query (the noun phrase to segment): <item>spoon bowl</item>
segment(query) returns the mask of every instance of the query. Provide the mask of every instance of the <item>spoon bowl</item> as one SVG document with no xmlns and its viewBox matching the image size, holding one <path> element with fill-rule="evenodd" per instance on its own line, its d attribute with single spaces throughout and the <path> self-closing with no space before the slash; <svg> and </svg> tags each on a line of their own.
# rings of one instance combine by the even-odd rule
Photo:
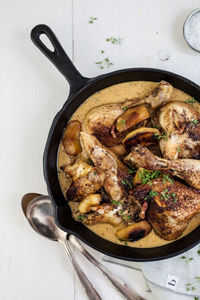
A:
<svg viewBox="0 0 200 300">
<path fill-rule="evenodd" d="M 38 233 L 45 237 L 54 241 L 56 241 L 60 240 L 61 231 L 59 229 L 55 223 L 53 213 L 53 208 L 50 202 L 49 197 L 45 196 L 41 196 L 37 197 L 29 203 L 27 207 L 26 214 L 28 220 L 33 229 Z"/>
</svg>

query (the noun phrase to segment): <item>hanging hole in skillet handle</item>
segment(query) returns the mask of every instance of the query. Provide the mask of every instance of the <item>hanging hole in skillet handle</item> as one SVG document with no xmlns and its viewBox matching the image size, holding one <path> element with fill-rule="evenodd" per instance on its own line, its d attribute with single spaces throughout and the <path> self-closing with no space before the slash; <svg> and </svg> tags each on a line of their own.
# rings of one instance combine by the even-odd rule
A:
<svg viewBox="0 0 200 300">
<path fill-rule="evenodd" d="M 76 68 L 64 50 L 53 31 L 46 25 L 42 24 L 34 27 L 31 32 L 31 38 L 33 42 L 47 58 L 51 61 L 67 80 L 70 85 L 70 94 L 73 94 L 82 88 L 89 80 L 89 78 L 83 77 Z"/>
</svg>

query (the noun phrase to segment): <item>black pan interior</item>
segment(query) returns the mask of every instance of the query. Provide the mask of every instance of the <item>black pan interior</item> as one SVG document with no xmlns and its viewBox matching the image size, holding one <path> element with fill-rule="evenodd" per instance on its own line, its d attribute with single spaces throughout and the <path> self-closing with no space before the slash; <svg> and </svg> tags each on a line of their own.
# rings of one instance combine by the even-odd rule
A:
<svg viewBox="0 0 200 300">
<path fill-rule="evenodd" d="M 47 183 L 48 191 L 55 208 L 55 217 L 57 224 L 61 229 L 74 234 L 88 245 L 103 253 L 120 259 L 136 261 L 144 261 L 157 260 L 171 257 L 181 253 L 189 249 L 200 242 L 200 226 L 192 232 L 183 238 L 167 245 L 159 247 L 142 249 L 129 247 L 115 244 L 99 237 L 80 223 L 75 221 L 74 220 L 71 215 L 71 211 L 63 195 L 59 183 L 57 173 L 57 153 L 62 133 L 68 121 L 76 109 L 92 94 L 102 89 L 118 83 L 141 80 L 146 81 L 153 81 L 158 82 L 165 79 L 175 87 L 187 93 L 192 96 L 198 101 L 200 101 L 200 87 L 187 79 L 175 74 L 161 70 L 145 68 L 137 68 L 135 69 L 128 69 L 111 73 L 89 80 L 85 87 L 75 94 L 70 96 L 59 113 L 56 116 L 51 127 L 47 141 L 44 154 L 44 175 Z"/>
</svg>

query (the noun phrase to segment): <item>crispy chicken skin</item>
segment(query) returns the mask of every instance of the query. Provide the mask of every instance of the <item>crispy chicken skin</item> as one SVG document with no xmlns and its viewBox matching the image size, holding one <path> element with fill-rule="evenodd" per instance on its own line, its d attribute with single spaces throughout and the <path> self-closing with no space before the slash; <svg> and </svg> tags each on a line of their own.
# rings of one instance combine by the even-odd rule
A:
<svg viewBox="0 0 200 300">
<path fill-rule="evenodd" d="M 133 196 L 139 201 L 141 205 L 141 207 L 146 200 L 148 203 L 148 209 L 146 213 L 147 220 L 152 226 L 156 233 L 162 238 L 169 241 L 176 239 L 181 236 L 183 232 L 187 226 L 189 222 L 196 214 L 200 212 L 200 191 L 190 187 L 188 187 L 181 183 L 177 181 L 172 182 L 166 181 L 163 184 L 163 179 L 158 178 L 153 180 L 151 185 L 141 185 L 134 190 Z"/>
<path fill-rule="evenodd" d="M 162 80 L 153 91 L 148 95 L 142 98 L 136 98 L 128 100 L 125 102 L 121 103 L 104 105 L 96 107 L 89 111 L 83 123 L 82 129 L 83 131 L 96 136 L 99 141 L 104 145 L 109 147 L 116 145 L 120 143 L 122 138 L 118 137 L 114 138 L 111 132 L 113 125 L 118 117 L 123 114 L 124 108 L 128 109 L 137 105 L 144 104 L 149 104 L 154 109 L 169 101 L 170 101 L 170 96 L 172 92 L 173 88 L 170 84 Z"/>
<path fill-rule="evenodd" d="M 164 157 L 168 159 L 187 158 L 195 158 L 200 159 L 200 122 L 199 124 L 200 117 L 199 113 L 194 108 L 194 107 L 184 102 L 175 101 L 162 107 L 160 112 L 159 119 L 160 124 L 168 138 L 160 140 L 160 148 L 162 153 Z"/>
<path fill-rule="evenodd" d="M 135 164 L 146 169 L 151 170 L 159 170 L 168 171 L 172 174 L 186 181 L 190 185 L 195 188 L 200 189 L 200 160 L 189 159 L 185 159 L 169 160 L 161 158 L 155 155 L 145 147 L 141 146 L 137 146 L 126 156 L 125 161 L 135 165 Z"/>
<path fill-rule="evenodd" d="M 105 173 L 104 188 L 106 192 L 110 195 L 111 199 L 118 201 L 122 200 L 126 197 L 127 193 L 127 186 L 122 183 L 123 179 L 129 180 L 128 168 L 122 163 L 116 155 L 101 144 L 97 139 L 97 138 L 85 132 L 81 132 L 80 137 L 82 146 L 84 150 L 88 156 L 93 162 L 96 168 L 100 170 L 101 172 Z"/>
<path fill-rule="evenodd" d="M 72 165 L 68 165 L 63 168 L 63 170 L 67 176 L 71 176 L 72 178 L 72 183 L 70 187 L 67 192 L 67 196 L 68 200 L 73 201 L 78 201 L 90 194 L 93 194 L 99 190 L 103 185 L 105 177 L 105 175 L 101 170 L 90 165 L 83 161 L 77 161 Z"/>
</svg>

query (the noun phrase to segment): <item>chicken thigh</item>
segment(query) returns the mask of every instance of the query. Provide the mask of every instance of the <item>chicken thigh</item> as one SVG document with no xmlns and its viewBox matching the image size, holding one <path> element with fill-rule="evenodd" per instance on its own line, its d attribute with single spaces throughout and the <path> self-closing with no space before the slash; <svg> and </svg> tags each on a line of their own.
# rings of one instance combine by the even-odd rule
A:
<svg viewBox="0 0 200 300">
<path fill-rule="evenodd" d="M 83 131 L 96 136 L 103 145 L 108 146 L 112 146 L 116 145 L 120 143 L 120 137 L 113 137 L 112 131 L 112 127 L 117 118 L 124 113 L 125 109 L 127 114 L 129 108 L 146 103 L 150 105 L 154 109 L 169 101 L 170 101 L 170 96 L 172 92 L 173 88 L 170 84 L 162 80 L 153 91 L 148 95 L 142 98 L 136 98 L 128 100 L 122 103 L 103 105 L 98 107 L 92 108 L 86 116 L 85 120 L 84 120 L 82 129 Z M 134 115 L 134 118 L 139 116 Z M 138 117 L 138 123 L 140 120 Z"/>
<path fill-rule="evenodd" d="M 148 208 L 146 214 L 147 221 L 151 224 L 156 233 L 162 238 L 166 240 L 172 240 L 176 239 L 181 236 L 183 232 L 187 226 L 189 222 L 196 214 L 200 212 L 200 192 L 177 181 L 165 181 L 163 184 L 163 179 L 158 178 L 151 181 L 151 185 L 145 184 L 146 185 L 141 185 L 134 190 L 134 196 L 136 200 L 140 202 L 141 206 L 146 202 L 148 203 Z"/>
</svg>

